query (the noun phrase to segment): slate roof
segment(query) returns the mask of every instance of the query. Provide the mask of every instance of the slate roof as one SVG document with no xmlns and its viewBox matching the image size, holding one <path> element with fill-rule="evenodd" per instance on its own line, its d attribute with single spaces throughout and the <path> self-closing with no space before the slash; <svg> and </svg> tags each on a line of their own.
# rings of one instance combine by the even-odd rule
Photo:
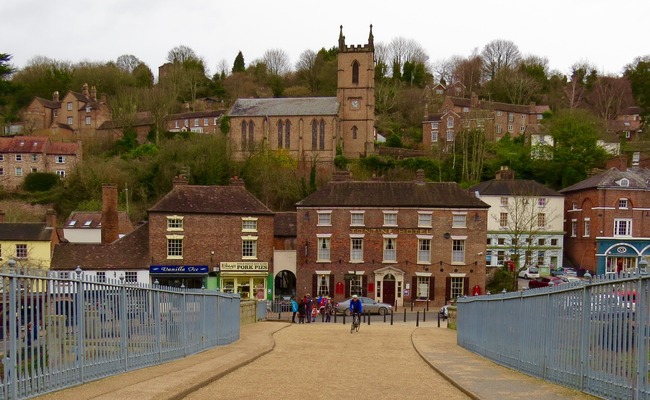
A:
<svg viewBox="0 0 650 400">
<path fill-rule="evenodd" d="M 456 183 L 412 182 L 389 182 L 333 181 L 296 204 L 300 207 L 404 207 L 437 208 L 447 207 L 456 208 L 490 208 L 487 204 L 469 193 Z"/>
<path fill-rule="evenodd" d="M 239 185 L 233 186 L 211 186 L 189 185 L 184 184 L 176 186 L 150 209 L 149 212 L 171 212 L 188 214 L 189 213 L 218 214 L 241 214 L 254 215 L 267 214 L 271 215 L 274 213 L 243 187 Z"/>
<path fill-rule="evenodd" d="M 297 212 L 277 212 L 274 217 L 274 236 L 279 237 L 297 237 L 297 229 L 296 225 L 297 221 Z"/>
<path fill-rule="evenodd" d="M 51 240 L 53 232 L 53 228 L 49 227 L 44 223 L 0 223 L 0 240 L 7 241 L 45 241 L 49 242 Z"/>
<path fill-rule="evenodd" d="M 650 190 L 650 169 L 646 168 L 641 168 L 633 167 L 623 171 L 616 168 L 612 168 L 602 173 L 595 175 L 575 184 L 561 190 L 560 193 L 566 193 L 589 189 L 606 189 L 629 190 Z M 629 181 L 629 186 L 625 187 L 619 185 L 617 182 L 626 177 Z"/>
<path fill-rule="evenodd" d="M 50 269 L 55 270 L 74 270 L 78 265 L 84 270 L 148 270 L 150 262 L 149 249 L 149 228 L 148 223 L 143 223 L 132 232 L 109 244 L 67 243 L 57 244 L 54 249 Z"/>
<path fill-rule="evenodd" d="M 533 196 L 562 197 L 561 194 L 533 180 L 507 179 L 499 180 L 496 179 L 482 182 L 469 188 L 470 193 L 478 191 L 481 196 Z"/>
<path fill-rule="evenodd" d="M 536 113 L 542 113 L 549 110 L 549 106 L 543 105 L 519 105 L 507 103 L 480 100 L 477 108 L 484 109 L 495 110 L 527 114 Z M 464 107 L 472 107 L 471 100 L 472 99 L 449 96 L 450 99 L 455 106 Z"/>
<path fill-rule="evenodd" d="M 72 211 L 63 228 L 70 229 L 97 229 L 101 228 L 101 219 L 102 211 Z M 128 215 L 125 211 L 118 211 L 118 229 L 121 234 L 127 233 L 133 230 L 133 227 Z M 72 224 L 73 220 L 75 224 Z"/>
<path fill-rule="evenodd" d="M 59 101 L 55 101 L 46 99 L 39 97 L 34 98 L 44 107 L 46 108 L 57 109 L 61 108 L 61 102 Z"/>
<path fill-rule="evenodd" d="M 182 113 L 175 114 L 169 115 L 168 120 L 184 119 L 200 118 L 211 117 L 218 117 L 224 114 L 226 110 L 205 110 L 203 111 L 190 111 Z"/>
<path fill-rule="evenodd" d="M 18 153 L 29 154 L 33 153 L 59 155 L 74 155 L 78 153 L 79 149 L 79 143 L 51 142 L 48 137 L 32 136 L 15 136 L 11 137 L 0 137 L 0 153 Z"/>
<path fill-rule="evenodd" d="M 228 115 L 232 117 L 243 116 L 300 116 L 323 115 L 332 115 L 334 116 L 338 114 L 338 103 L 336 97 L 307 97 L 305 98 L 275 98 L 253 99 L 238 99 L 231 108 Z"/>
</svg>

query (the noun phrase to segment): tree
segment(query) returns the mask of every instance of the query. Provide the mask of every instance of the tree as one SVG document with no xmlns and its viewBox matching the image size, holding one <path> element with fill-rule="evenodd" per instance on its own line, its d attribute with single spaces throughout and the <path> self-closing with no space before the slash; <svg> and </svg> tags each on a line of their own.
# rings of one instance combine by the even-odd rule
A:
<svg viewBox="0 0 650 400">
<path fill-rule="evenodd" d="M 397 78 L 403 69 L 405 63 L 408 62 L 415 64 L 421 63 L 421 64 L 425 65 L 429 58 L 424 49 L 418 42 L 412 39 L 407 39 L 402 37 L 398 37 L 391 40 L 391 41 L 386 47 L 387 52 L 386 56 L 387 64 L 391 65 L 392 69 L 392 77 Z"/>
<path fill-rule="evenodd" d="M 232 73 L 241 72 L 245 72 L 246 67 L 245 66 L 244 57 L 241 51 L 239 51 L 234 61 L 233 67 L 232 69 Z"/>
<path fill-rule="evenodd" d="M 625 67 L 625 75 L 630 82 L 636 103 L 643 109 L 643 116 L 646 123 L 650 120 L 650 55 L 636 58 L 632 64 Z"/>
<path fill-rule="evenodd" d="M 142 62 L 134 55 L 127 54 L 118 57 L 116 61 L 116 66 L 123 71 L 128 73 L 132 73 Z"/>
<path fill-rule="evenodd" d="M 150 68 L 144 63 L 139 63 L 134 69 L 131 73 L 134 78 L 136 87 L 149 87 L 153 86 L 154 80 L 154 76 Z"/>
<path fill-rule="evenodd" d="M 171 63 L 183 63 L 190 60 L 199 60 L 199 58 L 194 51 L 194 50 L 189 47 L 184 45 L 180 45 L 173 48 L 169 51 L 167 57 L 167 61 Z"/>
<path fill-rule="evenodd" d="M 312 50 L 305 50 L 300 54 L 298 62 L 296 64 L 296 72 L 299 79 L 304 85 L 308 87 L 311 95 L 315 94 L 317 90 L 317 53 Z"/>
<path fill-rule="evenodd" d="M 484 163 L 486 155 L 486 133 L 483 128 L 478 126 L 460 130 L 455 139 L 456 143 L 456 150 L 462 153 L 462 159 L 461 178 L 463 182 L 473 183 L 480 182 L 482 176 Z"/>
<path fill-rule="evenodd" d="M 274 75 L 280 76 L 284 76 L 291 71 L 291 66 L 288 54 L 284 50 L 278 49 L 270 49 L 264 52 L 262 59 L 266 65 L 268 73 Z"/>
<path fill-rule="evenodd" d="M 0 121 L 11 119 L 10 116 L 11 112 L 7 106 L 10 101 L 9 96 L 15 90 L 9 78 L 15 70 L 10 63 L 12 56 L 5 53 L 0 53 Z"/>
<path fill-rule="evenodd" d="M 466 58 L 459 57 L 452 60 L 453 65 L 451 79 L 449 83 L 459 82 L 464 85 L 468 93 L 476 93 L 481 86 L 481 73 L 483 60 L 481 58 L 475 50 L 473 54 Z"/>
<path fill-rule="evenodd" d="M 595 80 L 591 83 L 591 88 L 587 94 L 586 101 L 592 111 L 605 121 L 614 120 L 619 114 L 622 109 L 634 105 L 631 86 L 629 81 L 626 77 L 597 76 Z"/>
<path fill-rule="evenodd" d="M 488 42 L 481 53 L 481 57 L 483 62 L 483 71 L 486 80 L 493 80 L 502 69 L 515 67 L 519 61 L 521 57 L 520 51 L 514 43 L 515 42 L 499 39 Z"/>
</svg>

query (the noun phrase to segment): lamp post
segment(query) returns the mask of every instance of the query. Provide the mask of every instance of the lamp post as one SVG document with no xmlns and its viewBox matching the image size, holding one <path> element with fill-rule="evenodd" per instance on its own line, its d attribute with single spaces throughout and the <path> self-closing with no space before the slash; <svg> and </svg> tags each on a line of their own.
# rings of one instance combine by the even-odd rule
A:
<svg viewBox="0 0 650 400">
<path fill-rule="evenodd" d="M 637 271 L 639 275 L 643 274 L 644 276 L 647 272 L 648 262 L 642 257 L 641 257 L 637 264 Z"/>
</svg>

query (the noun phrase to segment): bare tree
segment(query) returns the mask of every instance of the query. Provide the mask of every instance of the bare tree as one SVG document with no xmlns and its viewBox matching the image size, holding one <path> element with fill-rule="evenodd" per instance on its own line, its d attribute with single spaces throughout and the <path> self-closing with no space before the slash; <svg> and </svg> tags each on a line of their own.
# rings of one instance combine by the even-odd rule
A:
<svg viewBox="0 0 650 400">
<path fill-rule="evenodd" d="M 116 62 L 116 66 L 120 69 L 128 73 L 132 73 L 139 64 L 143 63 L 137 57 L 133 55 L 128 54 L 126 55 L 122 55 L 117 58 Z"/>
<path fill-rule="evenodd" d="M 478 54 L 476 49 L 468 58 L 457 58 L 454 60 L 455 64 L 453 69 L 452 82 L 461 82 L 465 87 L 467 92 L 470 93 L 477 92 L 481 85 L 481 74 L 483 63 L 482 59 Z"/>
<path fill-rule="evenodd" d="M 521 105 L 529 103 L 532 96 L 539 92 L 541 86 L 536 79 L 526 74 L 518 68 L 515 69 L 508 68 L 500 70 L 493 82 L 500 82 L 507 97 L 509 103 Z"/>
<path fill-rule="evenodd" d="M 595 79 L 596 74 L 596 70 L 594 66 L 585 61 L 574 64 L 572 67 L 571 79 L 565 89 L 565 96 L 567 100 L 567 105 L 569 109 L 574 109 L 582 106 L 586 95 L 586 87 L 591 80 Z"/>
<path fill-rule="evenodd" d="M 429 57 L 423 47 L 418 42 L 413 39 L 407 39 L 402 37 L 398 37 L 391 40 L 391 41 L 386 47 L 387 52 L 386 59 L 387 59 L 389 68 L 398 68 L 400 72 L 405 63 L 409 62 L 413 64 L 422 64 L 426 66 Z"/>
<path fill-rule="evenodd" d="M 167 61 L 171 63 L 183 63 L 189 60 L 198 60 L 199 58 L 194 51 L 194 50 L 189 47 L 184 45 L 180 45 L 171 49 L 168 53 L 167 57 Z"/>
<path fill-rule="evenodd" d="M 262 61 L 267 65 L 267 71 L 271 74 L 279 76 L 284 76 L 291 71 L 291 66 L 288 54 L 284 50 L 278 49 L 269 49 L 263 54 Z"/>
<path fill-rule="evenodd" d="M 624 77 L 598 76 L 593 83 L 586 99 L 592 111 L 601 117 L 604 121 L 614 120 L 623 108 L 633 105 L 634 103 L 631 86 L 629 80 Z"/>
<path fill-rule="evenodd" d="M 521 55 L 517 46 L 511 41 L 497 39 L 487 44 L 481 53 L 481 57 L 483 62 L 483 69 L 486 79 L 490 80 L 494 79 L 498 72 L 503 69 L 515 67 L 521 59 Z"/>
<path fill-rule="evenodd" d="M 296 64 L 296 71 L 299 78 L 301 80 L 309 87 L 310 94 L 315 94 L 317 90 L 317 53 L 312 50 L 305 50 L 300 54 L 298 62 Z"/>
</svg>

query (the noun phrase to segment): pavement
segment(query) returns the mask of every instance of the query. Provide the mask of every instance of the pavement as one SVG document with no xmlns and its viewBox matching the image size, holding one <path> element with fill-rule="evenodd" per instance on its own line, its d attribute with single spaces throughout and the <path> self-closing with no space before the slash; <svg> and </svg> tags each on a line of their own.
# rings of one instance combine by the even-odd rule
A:
<svg viewBox="0 0 650 400">
<path fill-rule="evenodd" d="M 232 344 L 215 348 L 178 360 L 155 366 L 128 372 L 37 397 L 42 400 L 75 400 L 96 399 L 145 400 L 150 399 L 163 400 L 182 399 L 234 371 L 273 351 L 275 346 L 274 334 L 281 330 L 290 329 L 282 333 L 298 332 L 304 325 L 294 326 L 286 321 L 263 321 L 241 327 L 239 340 Z M 498 365 L 461 347 L 456 344 L 456 331 L 446 328 L 444 321 L 439 328 L 436 322 L 421 322 L 418 328 L 413 321 L 395 323 L 403 328 L 397 329 L 379 320 L 372 323 L 372 329 L 410 334 L 413 347 L 426 363 L 454 386 L 461 390 L 470 399 L 552 399 L 556 400 L 571 399 L 596 399 L 589 395 L 540 380 Z"/>
</svg>

